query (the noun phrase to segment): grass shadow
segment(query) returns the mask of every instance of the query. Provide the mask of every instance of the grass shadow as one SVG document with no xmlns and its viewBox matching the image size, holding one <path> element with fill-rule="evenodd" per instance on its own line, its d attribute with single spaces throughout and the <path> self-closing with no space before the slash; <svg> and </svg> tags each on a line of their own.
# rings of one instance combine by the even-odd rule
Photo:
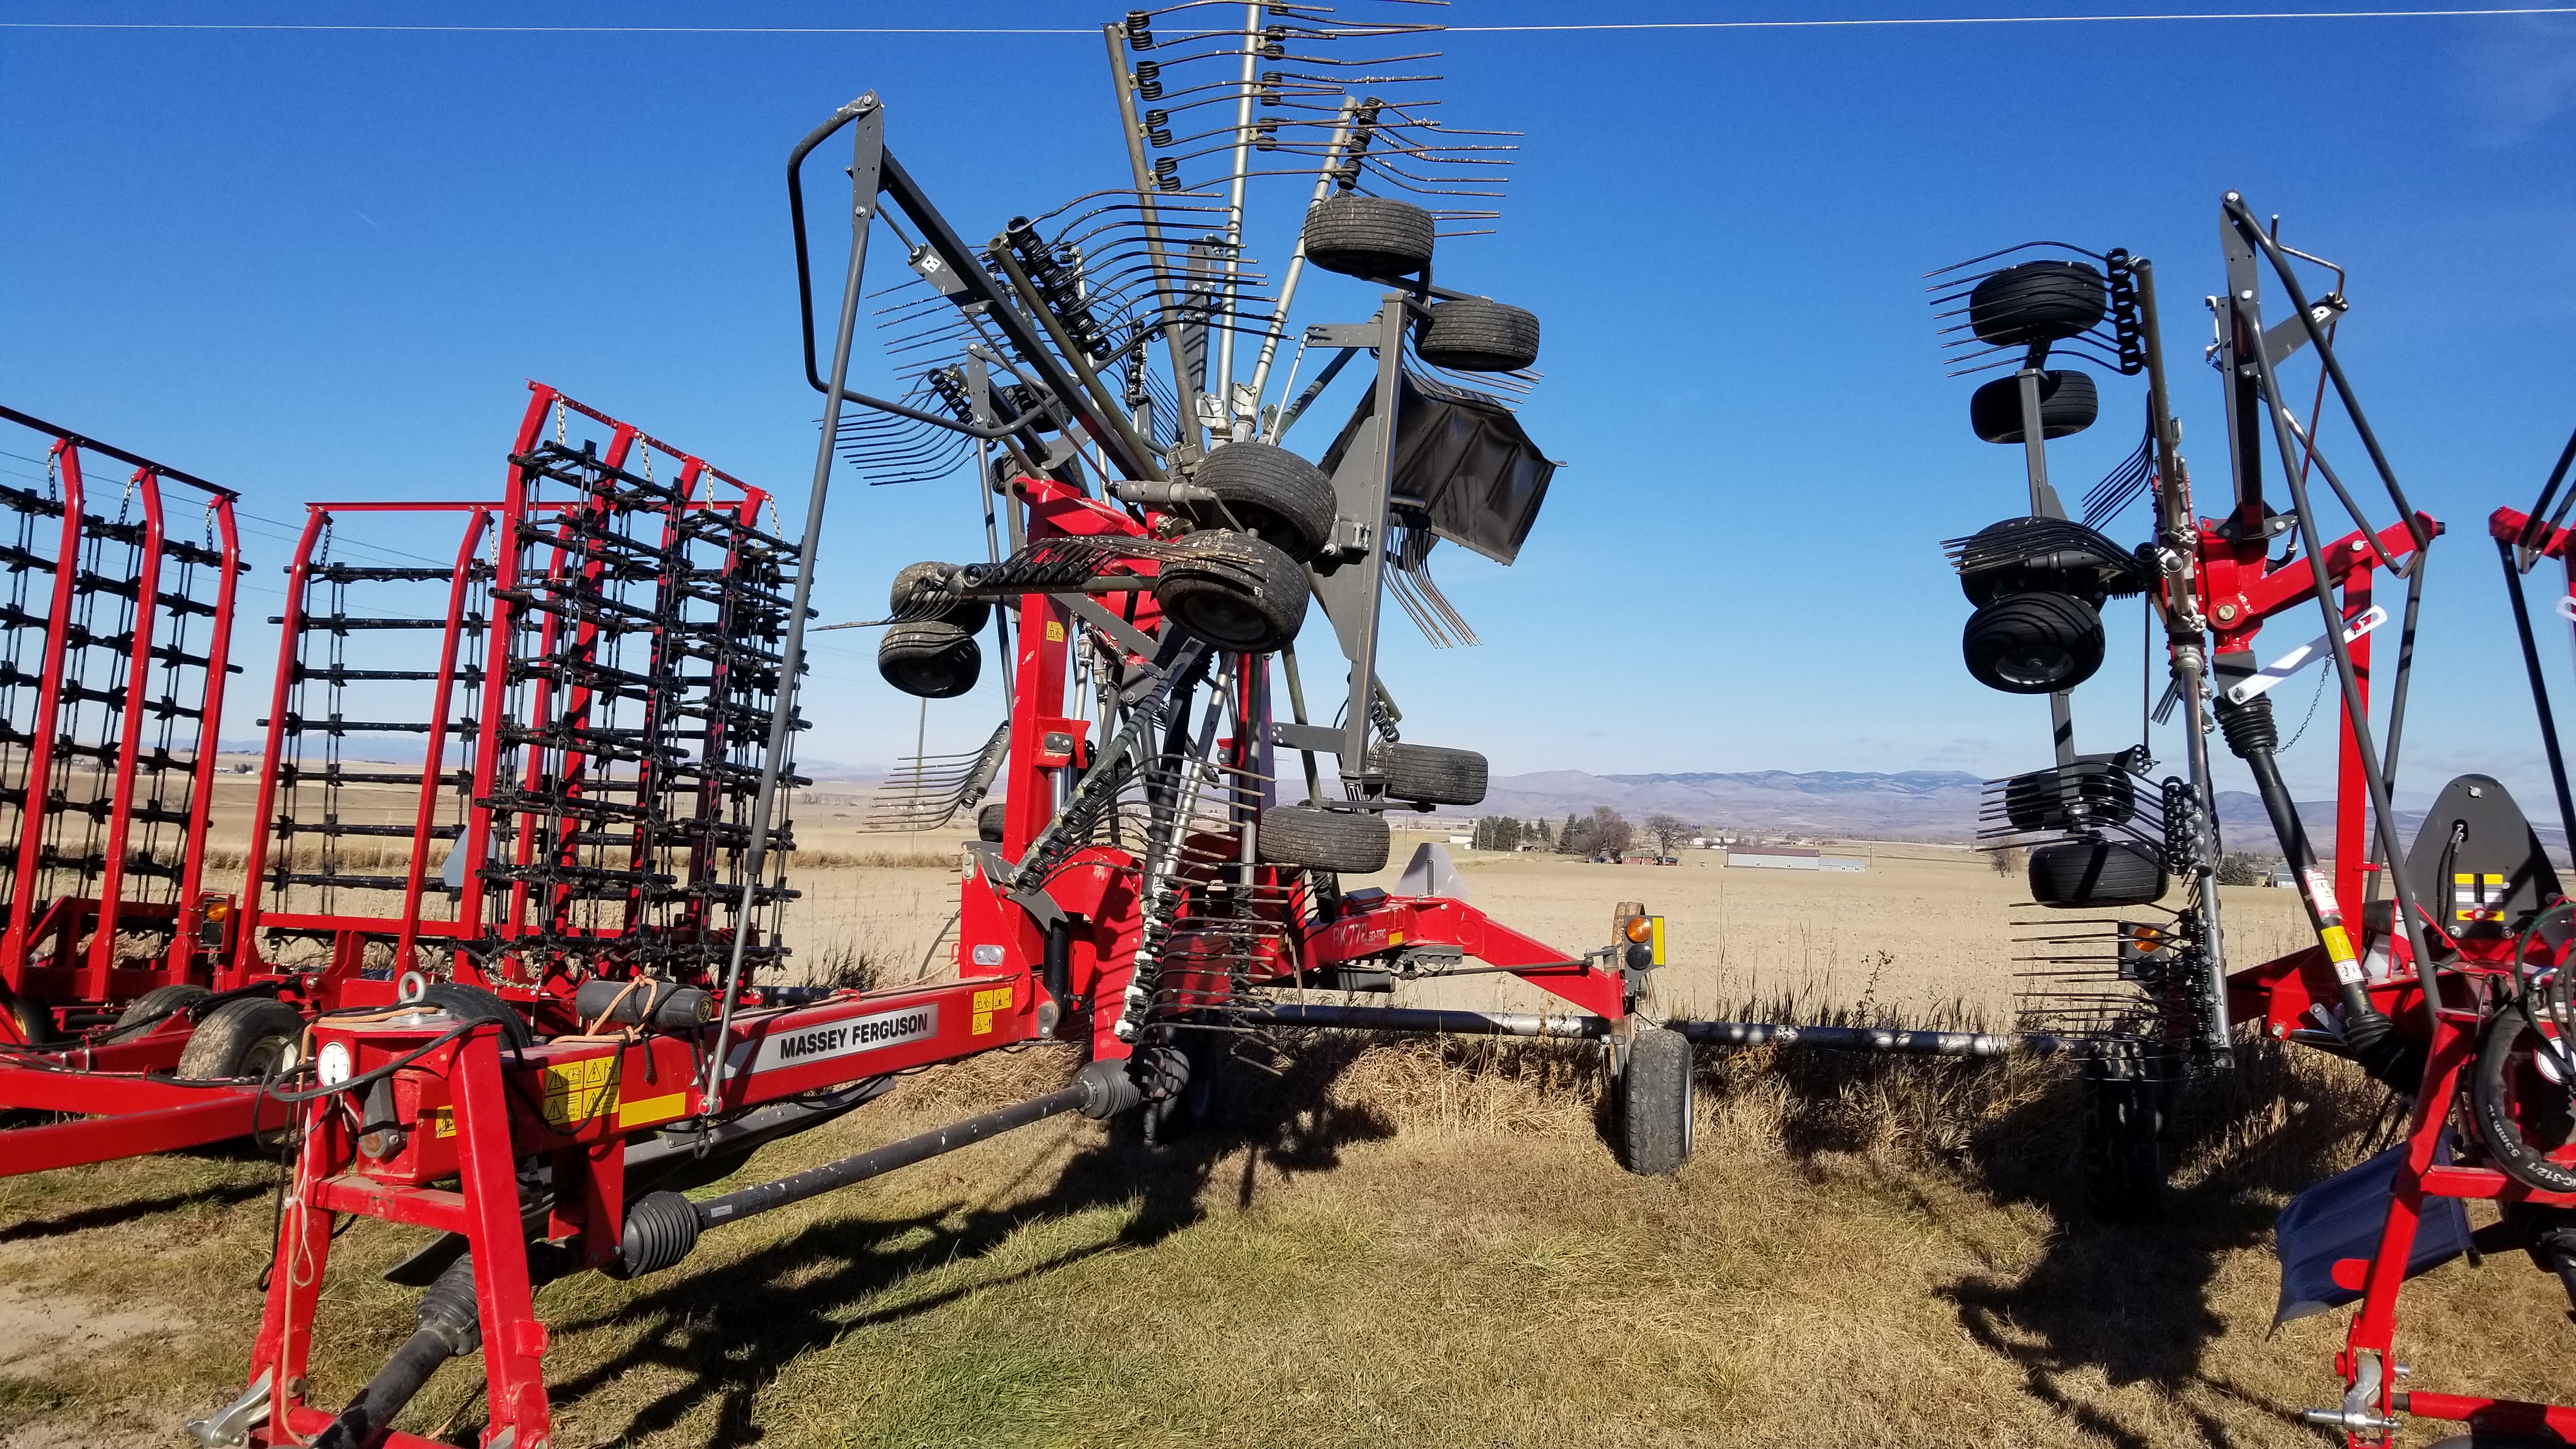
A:
<svg viewBox="0 0 2576 1449">
<path fill-rule="evenodd" d="M 899 1218 L 828 1218 L 713 1271 L 699 1272 L 601 1311 L 562 1319 L 555 1332 L 570 1334 L 618 1320 L 656 1324 L 612 1359 L 551 1387 L 557 1405 L 572 1405 L 640 1369 L 676 1371 L 683 1379 L 624 1416 L 605 1441 L 626 1443 L 674 1428 L 713 1402 L 710 1449 L 734 1449 L 763 1437 L 752 1416 L 757 1393 L 785 1366 L 857 1329 L 914 1319 L 964 1297 L 1062 1269 L 1104 1253 L 1147 1248 L 1201 1221 L 1220 1176 L 1239 1205 L 1252 1203 L 1265 1170 L 1285 1174 L 1330 1170 L 1346 1143 L 1391 1137 L 1393 1122 L 1372 1107 L 1335 1101 L 1331 1085 L 1367 1050 L 1366 1042 L 1325 1040 L 1270 1068 L 1276 1083 L 1259 1091 L 1221 1090 L 1206 1122 L 1168 1145 L 1150 1145 L 1125 1124 L 1075 1151 L 1036 1195 L 979 1205 L 958 1201 Z M 854 1315 L 836 1311 L 892 1289 L 919 1273 L 985 1257 L 1033 1222 L 1133 1204 L 1116 1233 L 1005 1273 L 984 1276 Z M 1252 1074 L 1253 1066 L 1238 1060 L 1228 1074 Z"/>
</svg>

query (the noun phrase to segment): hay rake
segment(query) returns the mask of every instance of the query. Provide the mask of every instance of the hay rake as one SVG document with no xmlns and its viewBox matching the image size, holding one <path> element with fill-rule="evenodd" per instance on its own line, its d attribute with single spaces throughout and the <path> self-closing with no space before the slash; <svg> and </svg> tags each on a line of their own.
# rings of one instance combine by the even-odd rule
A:
<svg viewBox="0 0 2576 1449">
<path fill-rule="evenodd" d="M 1993 688 L 2052 697 L 2056 766 L 1988 784 L 1983 844 L 2031 846 L 2030 893 L 2058 924 L 2033 923 L 2029 1014 L 2089 1044 L 2093 1187 L 2100 1206 L 2143 1216 L 2162 1192 L 2172 1087 L 2185 1075 L 2227 1067 L 2237 1025 L 2346 1058 L 2411 1102 L 2406 1141 L 2297 1197 L 2279 1220 L 2284 1318 L 2359 1302 L 2338 1366 L 2345 1398 L 2305 1417 L 2358 1447 L 2391 1444 L 2404 1415 L 2467 1424 L 2477 1444 L 2576 1444 L 2576 1408 L 2414 1388 L 2395 1356 L 2396 1299 L 2404 1280 L 2475 1246 L 2521 1249 L 2576 1290 L 2576 1143 L 2569 1140 L 2568 905 L 2546 851 L 2503 785 L 2485 774 L 2451 780 L 2404 843 L 2392 799 L 2428 551 L 2443 526 L 2411 506 L 2333 350 L 2345 276 L 2333 263 L 2287 246 L 2232 192 L 2220 207 L 2226 290 L 2211 297 L 2233 493 L 2224 517 L 2197 516 L 2168 398 L 2150 262 L 2118 251 L 2019 259 L 1947 285 L 1988 365 L 2021 367 L 1980 389 L 1970 411 L 1980 438 L 2025 446 L 2031 510 L 1951 546 L 1974 614 L 1963 638 L 1970 671 Z M 2276 960 L 2230 969 L 2215 891 L 2219 834 L 2207 736 L 2214 731 L 2248 768 L 2316 941 Z M 2182 710 L 2188 775 L 2151 784 L 2147 744 L 2094 756 L 2077 753 L 2069 696 L 2101 663 L 2101 604 L 2143 593 L 2163 634 L 2171 681 L 2157 720 Z M 2146 441 L 2088 493 L 2083 523 L 2068 520 L 2048 479 L 2044 442 L 2092 423 L 2097 393 L 2085 373 L 2045 367 L 2053 345 L 2147 377 Z M 2283 776 L 2271 692 L 2310 667 L 2337 696 L 2336 797 L 2327 841 L 2315 842 Z M 2565 824 L 2576 825 L 2520 578 L 2541 557 L 2567 558 L 2567 536 L 2549 515 L 2565 460 L 2529 514 L 2503 508 L 2489 522 L 2504 565 Z M 2395 517 L 2374 521 L 2318 439 L 2329 393 Z M 2127 551 L 2099 532 L 2141 495 L 2155 502 L 2154 537 Z M 2264 625 L 2316 610 L 2319 634 L 2267 662 L 2257 650 Z M 2460 1200 L 2498 1200 L 2503 1220 L 2472 1236 Z M 2395 623 L 2394 677 L 2373 677 L 2374 635 Z M 2320 480 L 2351 527 L 2330 540 L 2311 482 Z M 2303 400 L 2284 375 L 2303 351 L 2319 374 Z M 2379 596 L 2382 570 L 2407 584 L 2395 614 Z M 2286 510 L 2266 501 L 2267 471 L 2288 494 Z M 2333 283 L 2312 299 L 2301 266 Z"/>
</svg>

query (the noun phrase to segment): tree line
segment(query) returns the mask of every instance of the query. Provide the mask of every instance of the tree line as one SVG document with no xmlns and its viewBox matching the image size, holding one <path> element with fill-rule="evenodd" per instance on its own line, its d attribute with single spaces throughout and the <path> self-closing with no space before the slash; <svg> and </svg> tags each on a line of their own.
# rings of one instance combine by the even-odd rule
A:
<svg viewBox="0 0 2576 1449">
<path fill-rule="evenodd" d="M 1525 848 L 1581 857 L 1624 855 L 1651 843 L 1656 854 L 1672 855 L 1680 843 L 1702 833 L 1701 829 L 1665 812 L 1651 815 L 1639 824 L 1612 807 L 1597 806 L 1588 814 L 1569 812 L 1560 824 L 1542 818 L 1526 821 L 1502 815 L 1476 819 L 1471 842 L 1478 849 L 1509 851 Z"/>
</svg>

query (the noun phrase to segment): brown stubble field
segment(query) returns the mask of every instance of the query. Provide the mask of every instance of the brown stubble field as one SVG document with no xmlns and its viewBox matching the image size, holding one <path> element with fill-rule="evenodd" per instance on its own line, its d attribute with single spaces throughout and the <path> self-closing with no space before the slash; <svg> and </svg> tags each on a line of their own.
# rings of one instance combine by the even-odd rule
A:
<svg viewBox="0 0 2576 1449">
<path fill-rule="evenodd" d="M 2270 1219 L 2289 1190 L 2354 1161 L 2382 1099 L 2327 1065 L 2254 1052 L 2237 1088 L 2198 1101 L 2174 1209 L 2161 1227 L 2103 1226 L 2073 1200 L 2072 1093 L 2050 1063 L 1869 1062 L 1804 1051 L 1701 1055 L 1699 1153 L 1677 1180 L 1637 1180 L 1618 1170 L 1598 1137 L 1600 1063 L 1581 1045 L 1340 1039 L 1235 1073 L 1223 1129 L 1165 1151 L 1063 1119 L 714 1235 L 681 1268 L 629 1284 L 578 1278 L 543 1289 L 561 1444 L 691 1445 L 1603 1445 L 2317 1445 L 2296 1410 L 2330 1401 L 2339 1314 L 2271 1331 Z M 184 1443 L 176 1425 L 237 1387 L 256 1322 L 275 1168 L 240 1154 L 207 1152 L 0 1181 L 0 1444 L 16 1449 Z M 1612 902 L 1639 899 L 1669 918 L 1675 963 L 1657 981 L 1666 1012 L 1717 1012 L 1756 998 L 1953 1022 L 2005 1012 L 2013 885 L 1967 851 L 1847 845 L 1872 865 L 1851 877 L 1457 855 L 1471 897 L 1512 926 L 1578 951 L 1606 936 Z M 2417 1384 L 2530 1394 L 2569 1390 L 2571 1336 L 2556 1287 L 2516 1259 L 2446 1266 L 2412 1287 L 2405 1306 Z M 942 968 L 954 878 L 938 865 L 810 866 L 796 926 L 805 959 L 863 956 L 889 979 Z M 1050 1087 L 1074 1065 L 1068 1051 L 1036 1048 L 918 1073 L 882 1103 L 755 1158 L 748 1176 L 769 1177 Z M 415 1232 L 359 1221 L 339 1241 L 318 1385 L 345 1398 L 408 1330 L 410 1294 L 373 1276 L 419 1241 Z M 443 1371 L 404 1426 L 467 1445 L 479 1423 L 475 1360 Z M 2289 893 L 2246 890 L 2227 902 L 2240 953 L 2295 939 Z M 810 806 L 801 831 L 815 857 L 944 858 L 950 843 L 822 838 Z M 1482 995 L 1443 1004 L 1538 1005 L 1535 999 Z"/>
</svg>

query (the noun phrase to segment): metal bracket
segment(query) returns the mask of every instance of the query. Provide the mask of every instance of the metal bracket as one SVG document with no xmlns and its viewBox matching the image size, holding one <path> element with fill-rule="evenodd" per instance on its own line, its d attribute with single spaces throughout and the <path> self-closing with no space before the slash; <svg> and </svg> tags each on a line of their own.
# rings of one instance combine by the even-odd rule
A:
<svg viewBox="0 0 2576 1449">
<path fill-rule="evenodd" d="M 240 1397 L 207 1418 L 185 1420 L 184 1431 L 203 1449 L 240 1449 L 248 1444 L 249 1430 L 266 1422 L 270 1416 L 273 1368 L 263 1370 Z"/>
<path fill-rule="evenodd" d="M 2242 705 L 2252 701 L 2331 652 L 2328 637 L 2321 634 L 2314 639 L 2296 648 L 2227 690 L 2226 697 L 2231 703 Z M 2389 615 L 2385 607 L 2374 604 L 2348 623 L 2342 636 L 2345 643 L 2355 642 L 2388 621 Z"/>
<path fill-rule="evenodd" d="M 1068 608 L 1090 626 L 1106 634 L 1130 653 L 1151 661 L 1161 647 L 1157 640 L 1123 619 L 1087 595 L 1065 593 L 1050 595 Z"/>
<path fill-rule="evenodd" d="M 1339 756 L 1345 742 L 1345 731 L 1337 728 L 1273 720 L 1269 728 L 1270 743 L 1277 747 Z"/>
</svg>

